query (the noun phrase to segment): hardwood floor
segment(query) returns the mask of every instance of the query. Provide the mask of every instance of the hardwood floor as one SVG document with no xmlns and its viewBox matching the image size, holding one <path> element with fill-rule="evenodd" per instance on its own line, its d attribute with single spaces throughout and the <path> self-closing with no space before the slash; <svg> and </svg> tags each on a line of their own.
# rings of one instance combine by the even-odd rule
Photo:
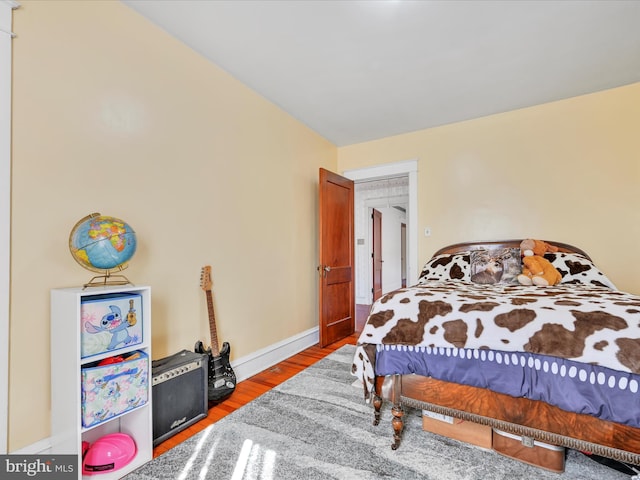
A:
<svg viewBox="0 0 640 480">
<path fill-rule="evenodd" d="M 154 458 L 199 432 L 208 426 L 249 402 L 274 387 L 343 346 L 347 344 L 355 344 L 359 334 L 356 333 L 324 348 L 315 345 L 264 371 L 238 383 L 235 390 L 231 396 L 223 402 L 209 410 L 207 417 L 156 446 L 153 451 Z M 356 321 L 356 332 L 361 331 L 362 321 Z"/>
<path fill-rule="evenodd" d="M 355 304 L 355 328 L 356 332 L 361 332 L 367 319 L 372 306 L 368 304 Z"/>
</svg>

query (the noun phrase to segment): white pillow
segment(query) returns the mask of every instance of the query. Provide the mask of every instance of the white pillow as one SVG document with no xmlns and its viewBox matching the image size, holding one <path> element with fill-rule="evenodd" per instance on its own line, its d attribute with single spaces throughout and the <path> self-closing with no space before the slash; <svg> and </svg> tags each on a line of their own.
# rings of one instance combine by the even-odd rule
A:
<svg viewBox="0 0 640 480">
<path fill-rule="evenodd" d="M 569 253 L 557 252 L 555 253 L 548 253 L 544 255 L 560 273 L 562 277 L 561 283 L 580 283 L 590 285 L 602 286 L 613 289 L 617 289 L 613 283 L 608 279 L 606 275 L 595 266 L 592 261 L 580 254 L 574 253 Z"/>
</svg>

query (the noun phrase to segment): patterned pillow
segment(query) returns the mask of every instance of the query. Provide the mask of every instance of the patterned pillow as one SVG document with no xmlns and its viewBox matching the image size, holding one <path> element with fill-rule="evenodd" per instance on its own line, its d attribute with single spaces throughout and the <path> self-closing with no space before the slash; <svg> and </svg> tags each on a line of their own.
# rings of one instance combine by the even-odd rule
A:
<svg viewBox="0 0 640 480">
<path fill-rule="evenodd" d="M 482 284 L 509 284 L 518 283 L 517 276 L 522 272 L 520 248 L 498 248 L 500 249 L 482 250 L 476 250 L 471 252 L 470 257 L 470 278 L 472 282 Z"/>
<path fill-rule="evenodd" d="M 469 268 L 470 264 L 469 251 L 456 254 L 442 254 L 434 257 L 425 264 L 421 273 L 418 281 L 421 282 L 432 280 L 469 280 Z"/>
<path fill-rule="evenodd" d="M 558 252 L 554 253 L 548 253 L 544 255 L 562 275 L 562 279 L 560 283 L 579 283 L 607 287 L 613 289 L 617 289 L 613 283 L 594 265 L 592 261 L 580 254 L 574 253 L 569 253 Z"/>
</svg>

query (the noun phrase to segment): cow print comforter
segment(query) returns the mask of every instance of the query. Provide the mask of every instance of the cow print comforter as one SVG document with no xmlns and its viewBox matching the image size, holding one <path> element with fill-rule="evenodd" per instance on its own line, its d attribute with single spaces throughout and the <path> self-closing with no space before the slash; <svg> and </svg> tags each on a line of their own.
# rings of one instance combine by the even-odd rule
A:
<svg viewBox="0 0 640 480">
<path fill-rule="evenodd" d="M 471 349 L 487 349 L 512 352 L 522 351 L 559 357 L 633 373 L 640 374 L 640 297 L 602 286 L 590 284 L 562 283 L 553 287 L 529 287 L 511 284 L 483 285 L 461 280 L 437 280 L 394 291 L 384 296 L 374 304 L 367 322 L 359 338 L 352 373 L 364 382 L 366 398 L 373 391 L 375 364 L 375 345 L 386 344 L 408 346 L 453 347 Z"/>
</svg>

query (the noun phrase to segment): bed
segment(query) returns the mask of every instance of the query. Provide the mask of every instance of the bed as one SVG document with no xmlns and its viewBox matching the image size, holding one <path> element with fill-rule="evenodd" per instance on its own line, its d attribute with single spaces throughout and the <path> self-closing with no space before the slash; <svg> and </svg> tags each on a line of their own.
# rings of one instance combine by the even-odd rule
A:
<svg viewBox="0 0 640 480">
<path fill-rule="evenodd" d="M 520 240 L 454 244 L 439 250 L 425 266 L 416 285 L 388 293 L 375 302 L 357 344 L 351 373 L 363 382 L 365 398 L 374 405 L 374 424 L 379 424 L 382 403 L 391 402 L 393 450 L 401 445 L 405 407 L 421 409 L 481 424 L 525 438 L 595 454 L 634 465 L 640 464 L 640 296 L 620 291 L 593 263 L 586 252 L 569 244 L 548 241 L 559 250 L 545 255 L 562 275 L 562 281 L 556 286 L 541 287 L 520 285 L 517 280 Z M 487 283 L 473 276 L 481 263 L 498 266 L 503 276 L 494 283 Z"/>
</svg>

